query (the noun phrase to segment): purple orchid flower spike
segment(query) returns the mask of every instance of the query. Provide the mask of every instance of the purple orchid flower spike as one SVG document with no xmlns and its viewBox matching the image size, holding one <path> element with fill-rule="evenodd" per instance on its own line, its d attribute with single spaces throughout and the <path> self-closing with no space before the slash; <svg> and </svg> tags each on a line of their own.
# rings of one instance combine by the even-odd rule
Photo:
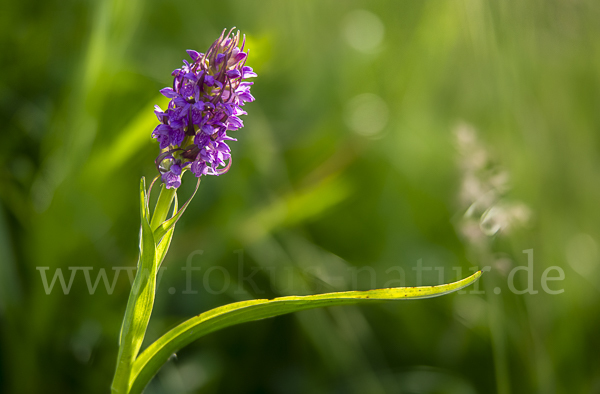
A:
<svg viewBox="0 0 600 394">
<path fill-rule="evenodd" d="M 240 41 L 240 32 L 233 34 L 232 28 L 227 34 L 225 29 L 205 54 L 192 50 L 186 50 L 192 61 L 184 60 L 182 67 L 173 71 L 173 85 L 159 91 L 171 101 L 165 111 L 155 105 L 155 113 L 160 123 L 152 133 L 152 137 L 158 140 L 161 151 L 157 158 L 157 166 L 162 180 L 168 188 L 178 188 L 181 184 L 181 176 L 187 168 L 198 177 L 205 175 L 220 175 L 228 171 L 231 165 L 231 152 L 227 141 L 236 141 L 226 134 L 229 130 L 237 130 L 243 127 L 243 123 L 239 116 L 247 114 L 242 108 L 245 103 L 255 101 L 250 92 L 251 83 L 244 80 L 258 76 L 246 63 L 248 53 L 244 51 L 245 37 Z"/>
</svg>

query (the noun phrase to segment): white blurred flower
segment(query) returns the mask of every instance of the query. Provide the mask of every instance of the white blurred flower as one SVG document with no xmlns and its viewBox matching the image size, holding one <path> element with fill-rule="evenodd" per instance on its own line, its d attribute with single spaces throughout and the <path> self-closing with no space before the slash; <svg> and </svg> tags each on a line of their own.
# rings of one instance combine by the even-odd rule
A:
<svg viewBox="0 0 600 394">
<path fill-rule="evenodd" d="M 487 150 L 478 140 L 476 131 L 472 126 L 462 123 L 454 130 L 456 147 L 459 154 L 458 166 L 461 171 L 462 178 L 459 194 L 459 201 L 464 211 L 460 227 L 460 232 L 470 243 L 477 244 L 483 242 L 486 236 L 493 236 L 497 234 L 508 234 L 513 227 L 525 225 L 530 219 L 532 214 L 530 209 L 523 202 L 507 200 L 506 195 L 510 189 L 510 178 L 509 173 L 493 163 Z"/>
</svg>

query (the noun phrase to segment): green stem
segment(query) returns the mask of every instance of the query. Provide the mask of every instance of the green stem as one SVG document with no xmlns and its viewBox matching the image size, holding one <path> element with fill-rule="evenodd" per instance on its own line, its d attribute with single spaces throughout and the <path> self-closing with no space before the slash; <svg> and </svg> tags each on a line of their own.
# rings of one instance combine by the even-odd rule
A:
<svg viewBox="0 0 600 394">
<path fill-rule="evenodd" d="M 167 216 L 177 189 L 168 189 L 163 184 L 161 187 L 161 191 L 157 201 L 156 205 L 151 221 L 150 226 L 153 231 L 157 229 L 166 219 Z"/>
<path fill-rule="evenodd" d="M 133 348 L 133 343 L 120 343 L 116 369 L 114 379 L 111 388 L 112 394 L 127 394 L 130 389 L 130 380 L 132 372 L 133 363 L 136 359 L 141 340 L 137 347 Z M 143 340 L 154 301 L 154 289 L 149 294 L 150 299 L 140 300 L 139 287 L 145 285 L 139 281 L 144 281 L 143 274 L 141 271 L 141 263 L 142 255 L 138 264 L 138 272 L 130 293 L 122 328 L 127 324 L 128 328 L 135 324 L 136 317 L 137 303 L 141 302 L 146 305 L 147 319 L 141 319 L 137 318 L 138 329 L 142 328 L 143 332 L 141 337 Z M 147 232 L 152 240 L 152 232 L 162 224 L 166 219 L 176 193 L 176 189 L 166 189 L 163 184 L 149 225 L 142 212 L 142 227 L 146 223 Z M 151 258 L 155 263 L 151 264 L 153 272 L 156 267 L 155 253 L 157 245 L 151 241 Z M 142 180 L 142 207 L 144 207 L 149 196 L 146 196 L 145 187 Z M 163 257 L 166 252 L 164 250 Z"/>
</svg>

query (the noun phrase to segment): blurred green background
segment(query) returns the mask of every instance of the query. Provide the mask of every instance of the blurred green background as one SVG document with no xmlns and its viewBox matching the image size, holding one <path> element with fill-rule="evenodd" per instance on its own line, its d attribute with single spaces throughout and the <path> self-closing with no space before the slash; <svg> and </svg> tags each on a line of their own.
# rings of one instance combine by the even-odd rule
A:
<svg viewBox="0 0 600 394">
<path fill-rule="evenodd" d="M 154 178 L 157 143 L 149 137 L 157 122 L 151 106 L 164 103 L 157 90 L 171 84 L 170 72 L 180 65 L 188 47 L 204 52 L 224 28 L 236 26 L 248 36 L 249 63 L 258 72 L 243 129 L 234 133 L 232 170 L 224 176 L 206 178 L 177 228 L 158 289 L 156 305 L 146 340 L 151 341 L 192 315 L 236 300 L 399 285 L 434 284 L 467 276 L 474 267 L 489 267 L 476 289 L 430 300 L 308 311 L 228 328 L 203 338 L 173 357 L 148 387 L 150 393 L 600 393 L 600 256 L 598 246 L 600 234 L 600 3 L 592 0 L 497 2 L 478 1 L 215 1 L 5 1 L 1 11 L 0 144 L 0 391 L 4 393 L 108 393 L 117 353 L 117 338 L 129 290 L 126 271 L 121 271 L 111 293 L 101 282 L 91 295 L 84 274 L 93 282 L 102 268 L 112 282 L 117 267 L 134 267 L 137 258 L 139 177 Z M 509 289 L 511 270 L 528 264 L 528 249 L 533 249 L 531 280 L 536 294 L 517 294 Z M 73 281 L 68 295 L 63 293 L 57 280 L 49 295 L 43 288 L 42 273 L 50 281 L 58 268 Z M 547 281 L 547 289 L 565 291 L 552 295 L 542 288 L 543 273 L 549 266 L 561 267 L 565 280 Z M 512 278 L 518 291 L 528 287 L 528 273 L 521 269 Z M 191 194 L 195 179 L 187 173 L 180 193 L 180 202 Z M 183 268 L 188 261 L 195 267 L 188 282 Z M 427 268 L 418 278 L 417 265 Z M 546 274 L 558 278 L 559 269 Z"/>
</svg>

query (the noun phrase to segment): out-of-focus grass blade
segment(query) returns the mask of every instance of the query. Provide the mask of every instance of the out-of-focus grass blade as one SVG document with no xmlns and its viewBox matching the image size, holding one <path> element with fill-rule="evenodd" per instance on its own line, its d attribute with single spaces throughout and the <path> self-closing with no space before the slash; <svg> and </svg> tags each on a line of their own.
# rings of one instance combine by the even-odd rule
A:
<svg viewBox="0 0 600 394">
<path fill-rule="evenodd" d="M 434 297 L 454 292 L 475 282 L 482 275 L 480 271 L 469 277 L 453 283 L 436 286 L 390 288 L 365 291 L 354 291 L 330 293 L 308 296 L 293 296 L 277 298 L 270 300 L 262 299 L 238 302 L 213 309 L 188 320 L 169 331 L 146 349 L 135 361 L 131 378 L 132 384 L 130 393 L 141 393 L 143 389 L 160 368 L 175 352 L 197 339 L 207 334 L 229 326 L 303 310 L 329 306 L 357 304 L 376 301 L 418 299 Z"/>
<path fill-rule="evenodd" d="M 344 200 L 353 193 L 354 189 L 353 185 L 339 175 L 335 175 L 322 180 L 319 184 L 296 193 L 285 196 L 265 207 L 257 210 L 240 225 L 233 230 L 244 243 L 252 243 L 260 239 L 280 225 L 291 226 L 300 223 L 318 215 Z"/>
<path fill-rule="evenodd" d="M 150 317 L 154 301 L 157 269 L 158 262 L 154 238 L 149 222 L 145 180 L 142 176 L 140 187 L 141 221 L 140 250 L 140 258 L 138 264 L 138 269 L 128 301 L 121 330 L 119 351 L 115 375 L 112 386 L 112 393 L 128 393 L 131 374 L 131 368 L 141 346 Z M 164 251 L 160 253 L 164 256 Z"/>
<path fill-rule="evenodd" d="M 124 164 L 134 156 L 146 145 L 150 144 L 152 140 L 150 132 L 154 129 L 158 122 L 152 111 L 153 105 L 157 104 L 164 108 L 167 106 L 168 100 L 164 96 L 160 95 L 148 102 L 135 118 L 125 126 L 123 130 L 111 145 L 105 149 L 95 153 L 89 160 L 84 170 L 88 177 L 97 181 L 99 179 L 103 180 L 111 176 L 114 172 L 119 170 Z"/>
</svg>

